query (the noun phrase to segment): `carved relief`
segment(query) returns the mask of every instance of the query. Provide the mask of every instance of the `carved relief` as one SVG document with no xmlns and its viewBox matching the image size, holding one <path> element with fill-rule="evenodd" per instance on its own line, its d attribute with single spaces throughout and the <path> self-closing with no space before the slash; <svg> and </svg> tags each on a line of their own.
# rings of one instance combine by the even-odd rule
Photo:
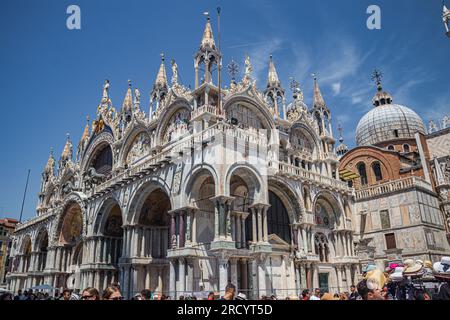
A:
<svg viewBox="0 0 450 320">
<path fill-rule="evenodd" d="M 143 132 L 140 132 L 135 138 L 130 149 L 127 154 L 125 162 L 127 165 L 131 165 L 144 157 L 150 153 L 151 146 L 151 142 L 150 138 L 147 133 Z"/>
</svg>

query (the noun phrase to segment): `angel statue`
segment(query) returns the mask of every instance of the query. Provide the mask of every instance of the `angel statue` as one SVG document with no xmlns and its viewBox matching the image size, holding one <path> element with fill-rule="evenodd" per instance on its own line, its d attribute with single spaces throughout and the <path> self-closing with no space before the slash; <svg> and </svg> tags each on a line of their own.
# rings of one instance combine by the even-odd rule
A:
<svg viewBox="0 0 450 320">
<path fill-rule="evenodd" d="M 177 84 L 178 82 L 178 68 L 176 63 L 174 59 L 171 60 L 172 68 L 172 75 L 173 73 L 172 80 L 172 84 Z"/>
<path fill-rule="evenodd" d="M 134 91 L 135 95 L 135 104 L 139 104 L 140 102 L 140 92 L 136 87 Z"/>
<path fill-rule="evenodd" d="M 248 55 L 246 55 L 245 64 L 245 76 L 246 78 L 250 78 L 251 74 L 251 73 L 253 70 L 252 63 L 251 65 L 250 59 Z"/>
<path fill-rule="evenodd" d="M 106 100 L 109 96 L 109 80 L 105 80 L 105 83 L 103 87 L 103 98 L 106 98 Z"/>
</svg>

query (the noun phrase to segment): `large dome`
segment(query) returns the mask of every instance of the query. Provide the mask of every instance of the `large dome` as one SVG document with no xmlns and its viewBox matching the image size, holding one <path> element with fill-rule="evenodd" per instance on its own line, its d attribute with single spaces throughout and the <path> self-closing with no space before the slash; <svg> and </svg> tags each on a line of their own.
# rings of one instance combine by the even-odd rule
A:
<svg viewBox="0 0 450 320">
<path fill-rule="evenodd" d="M 390 103 L 377 106 L 362 117 L 358 124 L 356 131 L 356 142 L 358 146 L 367 145 L 372 145 L 391 140 L 407 138 L 414 138 L 414 133 L 419 132 L 425 134 L 425 128 L 422 119 L 412 110 L 404 106 Z"/>
</svg>

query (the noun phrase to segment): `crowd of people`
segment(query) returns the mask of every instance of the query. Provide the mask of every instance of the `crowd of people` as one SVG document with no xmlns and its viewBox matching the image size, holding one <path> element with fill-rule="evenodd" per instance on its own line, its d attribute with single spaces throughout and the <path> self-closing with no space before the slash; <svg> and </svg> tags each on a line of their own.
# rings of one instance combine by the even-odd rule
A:
<svg viewBox="0 0 450 320">
<path fill-rule="evenodd" d="M 385 270 L 381 270 L 373 264 L 366 265 L 362 271 L 362 279 L 355 285 L 351 285 L 349 292 L 332 293 L 317 288 L 313 290 L 304 289 L 299 296 L 293 294 L 283 298 L 287 300 L 450 300 L 450 257 L 442 257 L 441 261 L 433 264 L 429 261 L 407 259 L 402 263 L 391 263 Z M 97 289 L 92 287 L 86 288 L 80 293 L 65 288 L 60 294 L 51 295 L 43 292 L 35 292 L 31 289 L 25 291 L 19 290 L 16 296 L 9 292 L 0 295 L 0 300 L 124 300 L 119 284 L 112 284 L 101 292 Z M 246 294 L 242 292 L 236 293 L 236 287 L 229 282 L 222 297 L 212 291 L 205 297 L 200 298 L 194 295 L 178 296 L 176 300 L 195 300 L 199 299 L 214 300 L 247 300 Z M 146 289 L 132 296 L 131 300 L 173 300 L 174 297 L 156 293 Z M 277 295 L 262 295 L 258 300 L 278 300 Z"/>
</svg>

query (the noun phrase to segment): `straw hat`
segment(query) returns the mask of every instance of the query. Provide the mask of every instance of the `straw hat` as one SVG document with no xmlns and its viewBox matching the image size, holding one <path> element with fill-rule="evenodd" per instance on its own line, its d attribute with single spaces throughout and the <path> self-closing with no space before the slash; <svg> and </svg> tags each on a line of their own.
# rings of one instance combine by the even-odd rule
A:
<svg viewBox="0 0 450 320">
<path fill-rule="evenodd" d="M 386 282 L 386 278 L 384 274 L 381 270 L 377 269 L 368 272 L 365 278 L 366 280 L 368 289 L 374 290 L 375 289 L 382 289 L 384 286 Z"/>
<path fill-rule="evenodd" d="M 320 300 L 336 300 L 336 298 L 334 298 L 334 296 L 330 293 L 327 293 L 323 294 L 323 295 Z"/>
<path fill-rule="evenodd" d="M 424 263 L 424 267 L 426 268 L 433 269 L 433 265 L 431 261 L 427 260 L 425 260 Z"/>
<path fill-rule="evenodd" d="M 414 263 L 416 264 L 410 265 L 408 262 L 408 266 L 405 268 L 404 273 L 404 274 L 408 276 L 408 275 L 412 275 L 416 274 L 421 271 L 423 267 L 423 262 L 420 260 L 418 260 Z M 406 266 L 406 262 L 405 260 L 405 264 Z"/>
</svg>

